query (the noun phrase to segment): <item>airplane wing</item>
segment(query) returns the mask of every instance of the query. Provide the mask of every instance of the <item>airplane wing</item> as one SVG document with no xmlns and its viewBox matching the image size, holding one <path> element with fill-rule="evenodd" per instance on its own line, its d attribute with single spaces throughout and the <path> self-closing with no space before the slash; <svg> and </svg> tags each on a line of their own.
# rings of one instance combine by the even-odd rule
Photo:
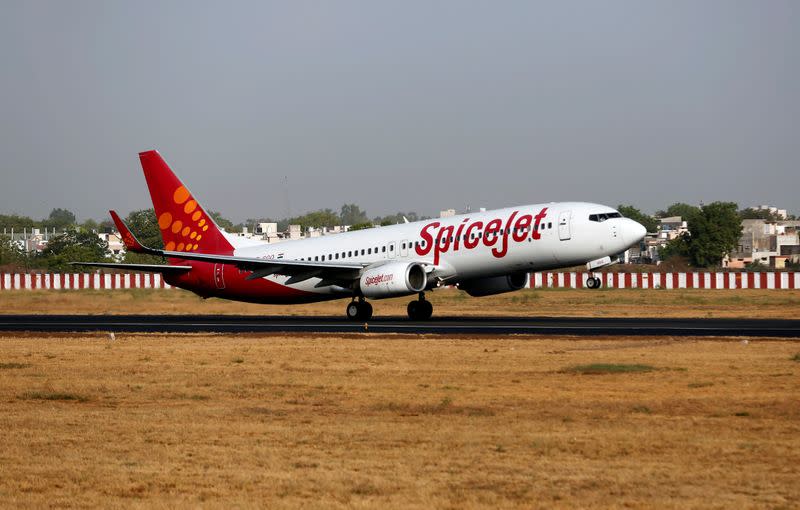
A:
<svg viewBox="0 0 800 510">
<path fill-rule="evenodd" d="M 316 287 L 348 283 L 358 278 L 365 265 L 358 263 L 342 263 L 302 261 L 278 259 L 266 259 L 214 254 L 195 253 L 172 251 L 150 248 L 141 244 L 113 209 L 110 213 L 119 231 L 127 249 L 134 252 L 150 254 L 175 259 L 215 263 L 230 264 L 252 273 L 246 279 L 252 280 L 275 274 L 289 276 L 288 285 L 316 277 L 321 279 Z M 158 272 L 186 271 L 192 266 L 181 266 L 97 263 L 71 263 L 75 265 L 81 265 Z"/>
</svg>

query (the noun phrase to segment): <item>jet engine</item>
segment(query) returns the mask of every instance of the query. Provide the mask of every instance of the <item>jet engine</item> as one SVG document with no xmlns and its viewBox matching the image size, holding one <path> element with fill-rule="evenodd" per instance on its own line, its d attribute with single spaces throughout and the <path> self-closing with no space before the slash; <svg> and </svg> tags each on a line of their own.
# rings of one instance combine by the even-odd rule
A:
<svg viewBox="0 0 800 510">
<path fill-rule="evenodd" d="M 422 264 L 414 262 L 393 262 L 367 268 L 361 276 L 359 282 L 360 291 L 366 297 L 376 299 L 393 297 L 413 294 L 423 291 L 427 284 L 427 275 Z"/>
<path fill-rule="evenodd" d="M 514 291 L 524 288 L 528 281 L 529 275 L 525 271 L 502 276 L 482 278 L 464 281 L 459 283 L 458 287 L 462 290 L 466 291 L 470 296 L 479 297 Z"/>
</svg>

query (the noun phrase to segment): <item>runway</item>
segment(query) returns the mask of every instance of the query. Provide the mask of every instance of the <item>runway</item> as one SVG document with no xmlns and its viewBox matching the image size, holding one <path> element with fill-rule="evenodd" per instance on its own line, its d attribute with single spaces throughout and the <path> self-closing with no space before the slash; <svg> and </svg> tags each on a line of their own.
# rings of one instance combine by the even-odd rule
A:
<svg viewBox="0 0 800 510">
<path fill-rule="evenodd" d="M 164 332 L 177 333 L 373 333 L 432 334 L 441 335 L 562 335 L 595 336 L 623 335 L 628 336 L 738 336 L 800 338 L 800 320 L 750 319 L 690 319 L 510 317 L 441 317 L 422 322 L 415 322 L 399 317 L 372 318 L 368 323 L 355 323 L 339 317 L 313 317 L 197 315 L 0 315 L 0 332 L 81 332 L 104 331 L 150 333 Z"/>
</svg>

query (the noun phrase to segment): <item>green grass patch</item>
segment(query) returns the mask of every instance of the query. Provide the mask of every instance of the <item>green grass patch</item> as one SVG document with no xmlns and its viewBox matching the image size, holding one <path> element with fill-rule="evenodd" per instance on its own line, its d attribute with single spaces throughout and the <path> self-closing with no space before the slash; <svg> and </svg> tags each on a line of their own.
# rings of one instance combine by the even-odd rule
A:
<svg viewBox="0 0 800 510">
<path fill-rule="evenodd" d="M 19 398 L 26 400 L 35 400 L 58 401 L 66 401 L 85 402 L 90 400 L 86 397 L 78 394 L 59 392 L 30 391 L 22 394 Z"/>
<path fill-rule="evenodd" d="M 687 386 L 692 389 L 697 388 L 709 387 L 714 385 L 714 383 L 710 382 L 697 382 L 695 383 L 689 383 Z"/>
<path fill-rule="evenodd" d="M 372 406 L 373 411 L 396 413 L 402 416 L 433 415 L 464 415 L 472 417 L 481 417 L 494 416 L 494 412 L 491 408 L 472 406 L 464 406 L 454 405 L 452 398 L 445 396 L 438 403 L 432 404 L 417 404 L 393 402 L 382 403 Z"/>
<path fill-rule="evenodd" d="M 636 413 L 649 414 L 647 415 L 652 414 L 652 410 L 648 407 L 643 405 L 637 405 L 632 408 L 632 411 Z"/>
<path fill-rule="evenodd" d="M 244 358 L 240 357 L 236 357 L 231 360 L 233 364 L 234 363 L 240 364 L 244 362 Z"/>
<path fill-rule="evenodd" d="M 22 369 L 27 368 L 31 366 L 31 364 L 27 363 L 26 363 L 7 362 L 9 363 L 0 363 L 0 369 Z"/>
<path fill-rule="evenodd" d="M 572 366 L 562 370 L 562 372 L 569 373 L 575 373 L 587 375 L 596 375 L 622 373 L 634 373 L 649 372 L 655 370 L 653 366 L 642 364 L 621 364 L 595 363 L 594 364 L 578 365 Z"/>
<path fill-rule="evenodd" d="M 796 362 L 800 362 L 800 353 L 796 353 L 792 358 L 790 358 L 791 360 Z"/>
</svg>

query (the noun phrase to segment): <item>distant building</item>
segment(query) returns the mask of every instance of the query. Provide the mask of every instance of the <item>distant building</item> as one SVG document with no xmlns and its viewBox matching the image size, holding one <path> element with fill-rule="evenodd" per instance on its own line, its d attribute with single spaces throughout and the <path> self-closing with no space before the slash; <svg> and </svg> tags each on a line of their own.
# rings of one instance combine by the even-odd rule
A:
<svg viewBox="0 0 800 510">
<path fill-rule="evenodd" d="M 766 205 L 752 206 L 751 209 L 762 211 L 766 211 L 770 213 L 773 217 L 779 220 L 786 220 L 788 216 L 788 213 L 786 209 L 780 209 L 774 206 Z"/>
<path fill-rule="evenodd" d="M 737 248 L 723 262 L 723 266 L 732 269 L 742 269 L 751 264 L 756 263 L 772 269 L 780 269 L 785 268 L 787 260 L 794 263 L 800 261 L 800 238 L 798 234 L 800 227 L 800 221 L 771 221 L 760 219 L 747 219 L 742 221 L 742 233 Z"/>
<path fill-rule="evenodd" d="M 635 246 L 630 249 L 628 255 L 630 262 L 635 263 L 660 263 L 660 250 L 673 240 L 688 232 L 688 223 L 679 216 L 660 218 L 658 228 L 656 232 L 647 234 L 639 246 Z"/>
<path fill-rule="evenodd" d="M 439 217 L 442 218 L 451 217 L 456 215 L 456 213 L 455 209 L 448 209 L 446 210 L 441 210 L 440 213 Z"/>
<path fill-rule="evenodd" d="M 46 229 L 42 230 L 38 228 L 24 228 L 23 230 L 7 229 L 3 229 L 3 235 L 7 237 L 14 246 L 26 253 L 40 253 L 46 249 L 49 239 L 57 235 L 56 230 L 50 231 Z"/>
<path fill-rule="evenodd" d="M 114 233 L 97 233 L 98 237 L 108 244 L 108 248 L 109 256 L 120 262 L 124 256 L 125 252 L 125 247 L 120 234 L 116 232 Z"/>
</svg>

